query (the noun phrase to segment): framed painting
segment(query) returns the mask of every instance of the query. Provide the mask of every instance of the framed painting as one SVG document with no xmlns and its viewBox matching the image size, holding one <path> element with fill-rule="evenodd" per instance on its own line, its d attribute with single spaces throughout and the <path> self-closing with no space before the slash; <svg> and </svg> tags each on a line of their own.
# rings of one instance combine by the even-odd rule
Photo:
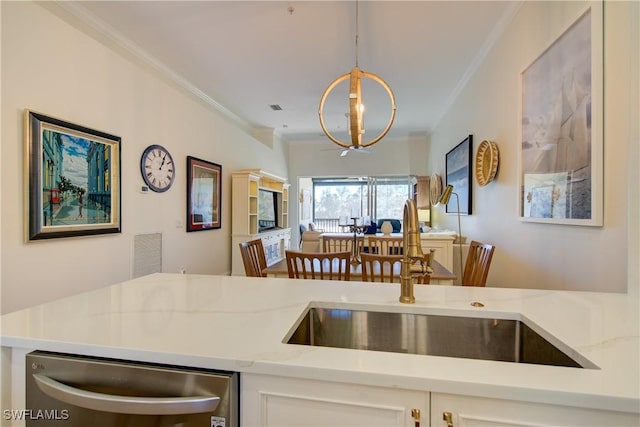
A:
<svg viewBox="0 0 640 427">
<path fill-rule="evenodd" d="M 590 2 L 588 8 L 581 13 L 559 37 L 521 73 L 521 135 L 519 173 L 519 214 L 522 221 L 570 225 L 603 226 L 603 18 L 601 2 Z"/>
<path fill-rule="evenodd" d="M 457 213 L 471 215 L 472 211 L 471 165 L 472 163 L 473 139 L 471 134 L 446 154 L 446 185 L 452 185 L 454 191 L 458 196 L 460 211 L 458 211 L 457 200 L 450 200 L 446 207 L 446 213 Z"/>
<path fill-rule="evenodd" d="M 121 233 L 121 172 L 120 168 L 121 138 L 110 134 L 43 115 L 26 109 L 24 113 L 25 163 L 25 237 L 27 241 L 68 237 L 116 233 Z"/>
<path fill-rule="evenodd" d="M 221 228 L 221 165 L 193 157 L 187 156 L 187 232 L 198 231 Z"/>
</svg>

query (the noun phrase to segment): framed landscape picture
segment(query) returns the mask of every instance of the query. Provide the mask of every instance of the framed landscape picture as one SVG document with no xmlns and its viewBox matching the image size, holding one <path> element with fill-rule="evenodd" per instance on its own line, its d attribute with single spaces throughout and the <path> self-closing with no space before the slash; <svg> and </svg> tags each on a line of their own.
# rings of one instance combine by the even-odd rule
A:
<svg viewBox="0 0 640 427">
<path fill-rule="evenodd" d="M 43 115 L 29 110 L 24 110 L 25 136 L 25 219 L 26 241 L 34 240 L 114 233 L 121 232 L 120 160 L 121 138 L 113 135 Z"/>
<path fill-rule="evenodd" d="M 221 228 L 221 165 L 193 157 L 187 156 L 187 232 L 198 231 Z"/>
<path fill-rule="evenodd" d="M 589 7 L 578 16 L 521 74 L 521 129 L 519 213 L 522 221 L 573 225 L 603 226 L 603 51 L 602 2 L 589 2 Z"/>
<path fill-rule="evenodd" d="M 459 213 L 469 215 L 472 213 L 472 203 L 471 172 L 473 141 L 472 135 L 471 134 L 446 154 L 446 185 L 452 185 L 454 192 L 458 195 L 460 211 Z M 451 198 L 449 202 L 446 206 L 446 213 L 458 213 L 457 201 Z"/>
</svg>

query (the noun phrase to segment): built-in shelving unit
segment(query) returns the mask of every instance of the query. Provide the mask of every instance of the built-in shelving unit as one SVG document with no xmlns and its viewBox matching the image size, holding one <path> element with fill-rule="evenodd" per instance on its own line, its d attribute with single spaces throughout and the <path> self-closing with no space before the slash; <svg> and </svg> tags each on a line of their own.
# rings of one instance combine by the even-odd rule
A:
<svg viewBox="0 0 640 427">
<path fill-rule="evenodd" d="M 249 234 L 256 234 L 258 231 L 258 179 L 254 179 L 257 177 L 249 176 L 248 185 L 249 183 L 249 209 L 248 213 L 249 215 Z"/>
<path fill-rule="evenodd" d="M 263 242 L 268 266 L 284 258 L 284 251 L 289 248 L 291 231 L 290 233 L 288 212 L 289 186 L 286 179 L 259 169 L 243 169 L 232 174 L 232 275 L 244 275 L 244 268 L 239 250 L 239 243 L 260 238 Z M 276 215 L 274 219 L 261 218 L 260 207 L 260 190 L 269 190 L 273 195 Z M 267 222 L 275 222 L 269 230 L 262 230 L 261 225 Z"/>
</svg>

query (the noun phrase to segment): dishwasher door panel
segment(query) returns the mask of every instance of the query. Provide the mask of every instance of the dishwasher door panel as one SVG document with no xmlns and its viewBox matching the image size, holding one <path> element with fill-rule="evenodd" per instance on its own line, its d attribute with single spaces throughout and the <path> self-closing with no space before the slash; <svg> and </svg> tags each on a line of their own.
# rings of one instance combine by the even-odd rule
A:
<svg viewBox="0 0 640 427">
<path fill-rule="evenodd" d="M 79 427 L 239 427 L 239 382 L 237 373 L 224 372 L 105 359 L 41 352 L 37 351 L 26 355 L 26 427 L 48 426 Z"/>
</svg>

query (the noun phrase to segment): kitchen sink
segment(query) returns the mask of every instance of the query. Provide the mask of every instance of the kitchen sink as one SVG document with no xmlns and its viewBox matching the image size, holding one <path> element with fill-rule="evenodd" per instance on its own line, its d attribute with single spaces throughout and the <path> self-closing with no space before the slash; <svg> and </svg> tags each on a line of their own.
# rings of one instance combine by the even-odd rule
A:
<svg viewBox="0 0 640 427">
<path fill-rule="evenodd" d="M 549 339 L 545 338 L 521 319 L 472 317 L 453 315 L 375 311 L 336 307 L 319 307 L 309 306 L 284 339 L 285 343 L 292 344 L 402 353 L 488 360 L 582 368 L 598 368 L 593 363 L 546 334 Z M 554 346 L 548 339 L 559 343 Z"/>
</svg>

